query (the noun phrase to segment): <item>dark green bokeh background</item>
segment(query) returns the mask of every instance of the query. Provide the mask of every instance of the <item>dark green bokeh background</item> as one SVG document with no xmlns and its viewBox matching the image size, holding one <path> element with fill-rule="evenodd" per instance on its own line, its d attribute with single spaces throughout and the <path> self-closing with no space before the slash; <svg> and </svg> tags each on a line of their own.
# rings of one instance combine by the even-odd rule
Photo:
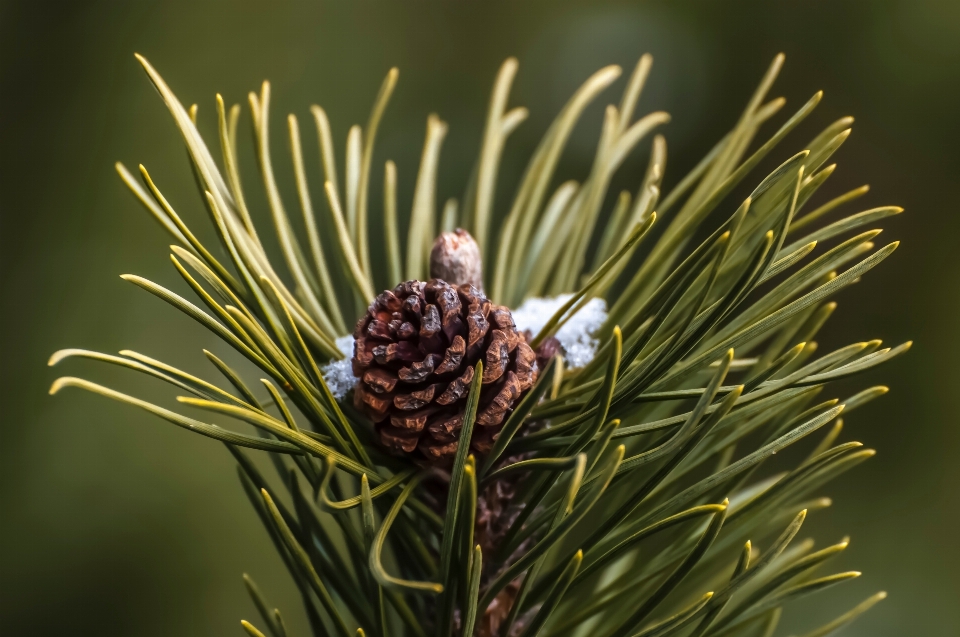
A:
<svg viewBox="0 0 960 637">
<path fill-rule="evenodd" d="M 167 237 L 131 198 L 114 174 L 113 162 L 144 163 L 193 226 L 206 228 L 179 136 L 131 53 L 145 53 L 184 101 L 200 103 L 201 130 L 211 136 L 215 91 L 238 103 L 266 77 L 274 82 L 274 160 L 289 187 L 282 114 L 298 113 L 311 166 L 316 170 L 315 138 L 307 107 L 320 102 L 330 113 L 340 158 L 348 125 L 364 124 L 379 83 L 390 65 L 401 67 L 399 87 L 382 128 L 375 166 L 390 156 L 399 164 L 402 206 L 408 209 L 427 112 L 437 112 L 452 126 L 443 151 L 440 197 L 459 196 L 479 144 L 487 96 L 500 61 L 513 54 L 522 62 L 510 103 L 528 105 L 532 115 L 508 144 L 500 191 L 507 196 L 537 138 L 570 93 L 594 70 L 612 62 L 630 68 L 644 51 L 654 53 L 654 72 L 639 110 L 670 110 L 668 183 L 673 183 L 730 127 L 775 52 L 786 51 L 787 65 L 774 90 L 794 109 L 819 88 L 827 97 L 805 128 L 776 154 L 783 160 L 824 125 L 842 115 L 855 114 L 854 134 L 837 156 L 841 168 L 824 189 L 831 196 L 866 182 L 874 186 L 859 208 L 894 203 L 908 211 L 888 223 L 881 240 L 903 239 L 899 252 L 846 293 L 824 339 L 829 346 L 870 338 L 918 341 L 910 354 L 861 381 L 891 384 L 892 393 L 851 416 L 846 433 L 879 450 L 878 457 L 824 490 L 836 503 L 809 523 L 824 542 L 849 533 L 854 541 L 841 565 L 865 571 L 858 581 L 804 604 L 785 617 L 784 630 L 801 630 L 884 588 L 891 596 L 844 635 L 960 635 L 960 580 L 957 355 L 960 348 L 957 178 L 960 156 L 960 2 L 567 2 L 327 3 L 167 1 L 112 2 L 27 2 L 0 3 L 0 278 L 3 288 L 0 442 L 0 633 L 12 635 L 239 635 L 238 619 L 255 615 L 241 584 L 240 573 L 251 572 L 301 636 L 304 622 L 281 565 L 238 487 L 232 461 L 221 446 L 104 399 L 74 391 L 51 399 L 45 392 L 58 373 L 85 375 L 149 398 L 169 395 L 143 379 L 77 361 L 49 371 L 44 362 L 55 349 L 74 346 L 109 351 L 131 348 L 214 378 L 199 349 L 225 349 L 191 321 L 116 276 L 133 272 L 180 289 L 167 257 Z M 564 174 L 581 179 L 590 163 L 604 103 L 620 99 L 614 89 L 589 111 L 570 146 Z M 252 200 L 263 209 L 246 133 L 241 149 Z M 642 153 L 624 169 L 625 185 L 640 180 Z"/>
</svg>

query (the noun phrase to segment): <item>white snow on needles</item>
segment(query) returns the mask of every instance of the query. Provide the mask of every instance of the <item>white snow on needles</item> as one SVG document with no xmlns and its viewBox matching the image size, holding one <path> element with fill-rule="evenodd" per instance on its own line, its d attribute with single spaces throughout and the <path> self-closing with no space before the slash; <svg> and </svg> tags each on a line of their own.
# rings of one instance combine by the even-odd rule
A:
<svg viewBox="0 0 960 637">
<path fill-rule="evenodd" d="M 339 360 L 332 360 L 321 369 L 321 373 L 331 392 L 337 401 L 341 400 L 354 385 L 356 381 L 352 371 L 351 359 L 353 355 L 354 338 L 351 334 L 336 339 L 336 346 L 346 357 Z"/>
</svg>

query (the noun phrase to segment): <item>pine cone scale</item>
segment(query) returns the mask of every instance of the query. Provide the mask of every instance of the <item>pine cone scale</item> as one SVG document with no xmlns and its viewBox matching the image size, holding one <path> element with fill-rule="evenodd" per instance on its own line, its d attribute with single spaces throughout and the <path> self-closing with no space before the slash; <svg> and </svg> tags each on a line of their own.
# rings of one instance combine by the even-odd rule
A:
<svg viewBox="0 0 960 637">
<path fill-rule="evenodd" d="M 393 391 L 398 381 L 398 377 L 390 372 L 381 368 L 367 370 L 364 374 L 363 380 L 374 393 L 388 393 Z"/>
<path fill-rule="evenodd" d="M 461 376 L 450 383 L 441 395 L 436 402 L 441 405 L 450 405 L 466 396 L 475 374 L 474 367 L 467 367 Z"/>
<path fill-rule="evenodd" d="M 446 350 L 444 354 L 444 358 L 440 365 L 435 370 L 437 374 L 444 374 L 454 371 L 460 367 L 463 357 L 466 353 L 466 343 L 462 336 L 456 335 L 451 344 Z"/>
<path fill-rule="evenodd" d="M 393 427 L 410 431 L 419 432 L 423 430 L 426 425 L 429 416 L 437 411 L 434 409 L 424 409 L 412 415 L 390 415 L 390 423 Z"/>
</svg>

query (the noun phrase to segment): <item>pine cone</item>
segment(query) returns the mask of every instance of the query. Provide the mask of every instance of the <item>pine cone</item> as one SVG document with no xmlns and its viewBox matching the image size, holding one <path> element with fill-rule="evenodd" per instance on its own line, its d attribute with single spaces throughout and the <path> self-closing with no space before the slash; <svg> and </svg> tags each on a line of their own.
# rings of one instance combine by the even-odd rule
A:
<svg viewBox="0 0 960 637">
<path fill-rule="evenodd" d="M 509 412 L 538 376 L 536 355 L 516 328 L 510 309 L 493 304 L 471 284 L 455 287 L 437 278 L 428 282 L 408 281 L 379 295 L 356 325 L 352 367 L 359 381 L 354 390 L 354 403 L 376 423 L 382 445 L 396 452 L 419 453 L 431 463 L 452 459 L 458 447 L 467 396 L 478 359 L 484 362 L 479 406 L 470 448 L 481 455 L 490 450 Z"/>
</svg>

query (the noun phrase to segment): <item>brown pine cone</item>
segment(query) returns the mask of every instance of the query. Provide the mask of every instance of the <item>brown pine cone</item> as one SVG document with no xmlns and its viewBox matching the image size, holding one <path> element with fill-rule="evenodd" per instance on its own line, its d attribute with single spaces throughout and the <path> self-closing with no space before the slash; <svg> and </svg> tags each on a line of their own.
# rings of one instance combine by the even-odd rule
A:
<svg viewBox="0 0 960 637">
<path fill-rule="evenodd" d="M 354 390 L 354 403 L 376 423 L 382 445 L 396 452 L 419 453 L 431 463 L 453 459 L 458 446 L 467 396 L 478 359 L 483 361 L 483 375 L 477 415 L 470 448 L 482 455 L 490 450 L 507 416 L 524 392 L 532 386 L 538 375 L 536 355 L 516 328 L 509 308 L 494 305 L 472 285 L 453 286 L 438 278 L 428 282 L 408 281 L 379 295 L 356 325 L 353 373 L 359 380 Z"/>
</svg>

